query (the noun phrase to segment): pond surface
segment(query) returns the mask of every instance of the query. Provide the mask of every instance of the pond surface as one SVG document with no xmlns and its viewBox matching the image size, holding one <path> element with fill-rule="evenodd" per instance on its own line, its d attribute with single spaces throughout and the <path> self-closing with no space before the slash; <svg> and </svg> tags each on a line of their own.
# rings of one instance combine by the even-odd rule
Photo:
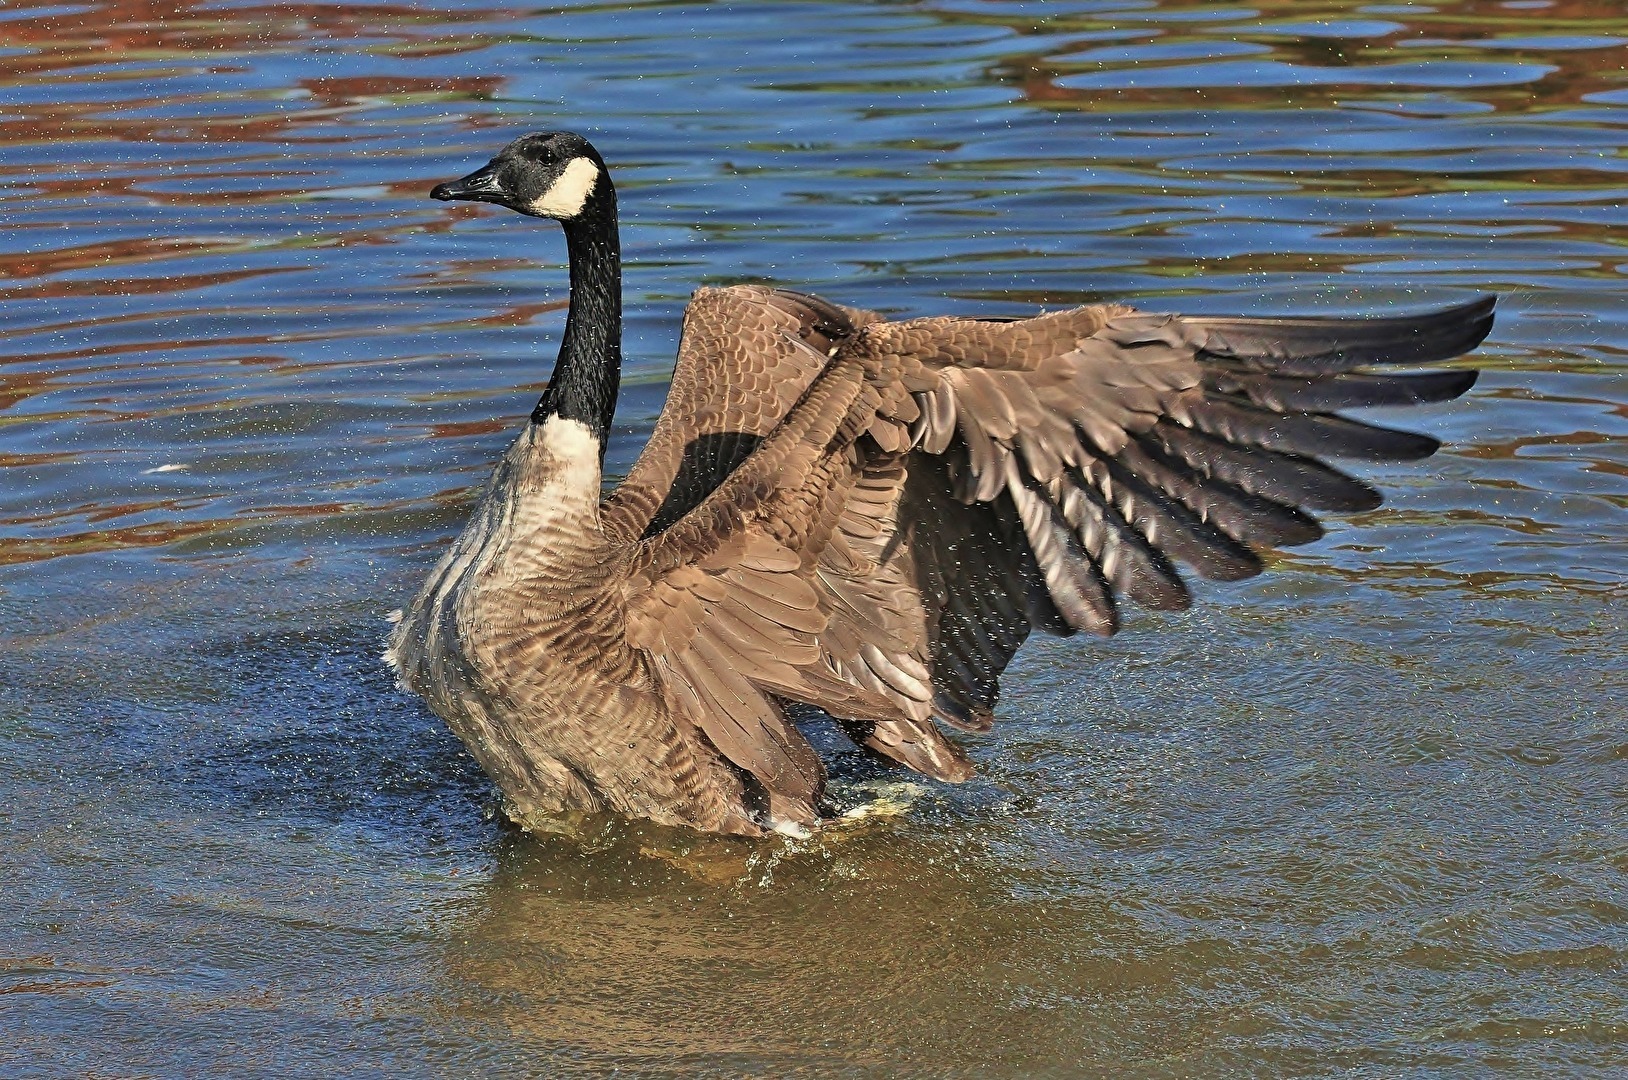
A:
<svg viewBox="0 0 1628 1080">
<path fill-rule="evenodd" d="M 1628 17 L 1617 0 L 1443 4 L 1058 2 L 396 4 L 11 0 L 0 12 L 0 1004 L 0 1072 L 7 1076 L 1592 1076 L 1628 1065 L 1628 515 Z M 1111 642 L 1034 640 L 1011 670 L 996 732 L 969 742 L 981 774 L 968 785 L 900 791 L 830 735 L 838 798 L 910 801 L 909 810 L 797 844 L 706 841 L 612 826 L 579 842 L 521 836 L 492 819 L 489 787 L 449 733 L 382 670 L 383 618 L 415 589 L 548 374 L 566 300 L 563 244 L 553 226 L 424 197 L 518 133 L 550 126 L 587 132 L 615 166 L 625 219 L 629 369 L 610 468 L 626 469 L 660 408 L 684 299 L 697 284 L 770 280 L 898 314 L 1017 312 L 1107 298 L 1199 311 L 1381 310 L 1496 291 L 1504 299 L 1471 397 L 1387 419 L 1446 441 L 1429 462 L 1362 469 L 1389 497 L 1249 583 L 1204 587 L 1189 614 L 1135 614 Z"/>
</svg>

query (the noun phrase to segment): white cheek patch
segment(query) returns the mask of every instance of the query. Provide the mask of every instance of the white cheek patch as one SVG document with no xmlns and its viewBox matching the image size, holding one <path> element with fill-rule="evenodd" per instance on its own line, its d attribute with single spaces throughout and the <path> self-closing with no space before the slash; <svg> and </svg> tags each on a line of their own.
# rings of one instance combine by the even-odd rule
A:
<svg viewBox="0 0 1628 1080">
<path fill-rule="evenodd" d="M 596 162 L 584 157 L 577 157 L 568 162 L 562 173 L 544 193 L 530 204 L 529 209 L 533 214 L 561 219 L 571 219 L 580 214 L 598 182 L 600 170 Z"/>
</svg>

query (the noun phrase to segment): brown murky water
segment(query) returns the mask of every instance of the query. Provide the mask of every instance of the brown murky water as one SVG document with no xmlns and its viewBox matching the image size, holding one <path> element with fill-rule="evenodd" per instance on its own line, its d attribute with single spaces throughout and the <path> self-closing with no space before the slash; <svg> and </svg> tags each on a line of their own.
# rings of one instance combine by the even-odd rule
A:
<svg viewBox="0 0 1628 1080">
<path fill-rule="evenodd" d="M 9 1 L 0 11 L 0 1061 L 4 1076 L 1610 1076 L 1628 1068 L 1628 685 L 1623 589 L 1627 558 L 1628 16 L 1615 0 L 1411 4 L 1078 2 L 421 4 Z M 683 299 L 697 283 L 769 279 L 901 313 L 1007 311 L 1110 297 L 1198 310 L 1369 309 L 1497 291 L 1505 298 L 1474 395 L 1406 418 L 1448 445 L 1422 465 L 1369 469 L 1391 500 L 1181 616 L 1136 615 L 1111 643 L 1034 641 L 1011 672 L 997 732 L 973 745 L 981 777 L 962 788 L 923 786 L 907 811 L 794 845 L 700 841 L 612 827 L 579 843 L 514 835 L 488 816 L 486 784 L 438 721 L 393 687 L 377 659 L 386 623 L 457 525 L 474 485 L 546 377 L 566 298 L 556 231 L 423 195 L 517 132 L 551 125 L 589 132 L 618 167 L 626 219 L 630 368 L 611 467 L 626 468 L 659 408 Z M 827 735 L 840 799 L 912 798 Z"/>
</svg>

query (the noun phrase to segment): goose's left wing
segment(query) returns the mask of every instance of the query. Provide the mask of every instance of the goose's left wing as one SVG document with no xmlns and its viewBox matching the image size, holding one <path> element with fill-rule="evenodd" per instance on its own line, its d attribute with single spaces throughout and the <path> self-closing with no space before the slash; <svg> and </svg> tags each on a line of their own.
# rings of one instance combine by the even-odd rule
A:
<svg viewBox="0 0 1628 1080">
<path fill-rule="evenodd" d="M 624 482 L 608 497 L 601 514 L 608 533 L 621 540 L 636 540 L 665 530 L 708 496 L 775 428 L 824 366 L 832 348 L 877 317 L 870 313 L 841 307 L 807 294 L 755 285 L 698 289 L 686 310 L 677 360 L 666 403 L 649 441 Z"/>
<path fill-rule="evenodd" d="M 779 424 L 717 488 L 671 527 L 632 546 L 625 588 L 628 642 L 650 653 L 673 705 L 684 711 L 719 751 L 751 778 L 772 823 L 814 821 L 825 773 L 819 759 L 784 714 L 785 700 L 815 704 L 839 716 L 889 718 L 903 715 L 892 694 L 854 683 L 827 661 L 826 636 L 846 615 L 822 559 L 847 518 L 850 501 L 866 480 L 874 451 L 860 445 L 864 435 L 891 441 L 916 414 L 914 400 L 898 384 L 887 385 L 868 364 L 850 357 L 829 358 L 793 341 L 820 370 Z M 932 697 L 925 667 L 904 658 L 918 700 Z M 911 655 L 909 644 L 886 643 L 888 655 Z M 920 617 L 899 623 L 920 630 Z M 871 638 L 886 627 L 870 626 Z"/>
</svg>

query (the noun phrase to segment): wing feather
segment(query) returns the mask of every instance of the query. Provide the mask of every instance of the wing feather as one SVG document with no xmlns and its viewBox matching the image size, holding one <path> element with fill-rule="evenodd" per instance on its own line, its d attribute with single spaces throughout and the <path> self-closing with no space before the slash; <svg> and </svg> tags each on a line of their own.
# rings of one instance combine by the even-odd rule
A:
<svg viewBox="0 0 1628 1080">
<path fill-rule="evenodd" d="M 824 773 L 780 705 L 790 699 L 826 708 L 864 747 L 929 775 L 961 780 L 971 766 L 934 723 L 981 731 L 992 723 L 1001 674 L 1030 631 L 1114 633 L 1120 623 L 1119 598 L 1150 608 L 1179 611 L 1192 603 L 1177 562 L 1207 578 L 1234 580 L 1261 572 L 1259 548 L 1310 542 L 1323 532 L 1308 510 L 1367 508 L 1379 499 L 1373 488 L 1317 460 L 1318 454 L 1405 461 L 1434 451 L 1435 440 L 1340 417 L 1332 408 L 1443 400 L 1469 389 L 1474 373 L 1389 374 L 1362 365 L 1443 360 L 1481 340 L 1491 315 L 1484 303 L 1398 320 L 1189 320 L 1105 305 L 1014 321 L 932 319 L 893 323 L 796 296 L 784 301 L 793 311 L 836 311 L 848 334 L 821 352 L 804 324 L 774 326 L 772 352 L 787 373 L 766 414 L 740 428 L 756 439 L 749 451 L 657 535 L 630 510 L 619 520 L 647 530 L 636 550 L 629 623 L 716 749 L 758 783 L 775 814 L 808 815 L 817 802 Z M 669 447 L 640 472 L 640 483 L 680 472 Z"/>
<path fill-rule="evenodd" d="M 1489 298 L 1435 312 L 1384 319 L 1189 319 L 1103 305 L 1013 322 L 936 319 L 866 326 L 853 344 L 906 369 L 920 409 L 912 467 L 915 510 L 936 518 L 937 531 L 916 527 L 911 543 L 922 594 L 931 611 L 928 642 L 936 716 L 958 727 L 986 727 L 998 690 L 998 677 L 1028 630 L 1113 632 L 1120 625 L 1115 596 L 1156 609 L 1181 610 L 1192 600 L 1173 563 L 1180 560 L 1208 579 L 1233 580 L 1261 572 L 1260 547 L 1309 543 L 1324 532 L 1308 511 L 1366 509 L 1379 503 L 1375 489 L 1316 459 L 1321 455 L 1404 462 L 1434 453 L 1437 440 L 1338 416 L 1332 409 L 1448 400 L 1472 386 L 1475 372 L 1395 373 L 1358 367 L 1446 360 L 1478 345 L 1492 324 Z M 974 547 L 982 565 L 964 574 L 964 533 L 947 527 L 956 511 L 934 505 L 931 493 L 946 481 L 968 515 L 981 506 L 990 536 L 1008 530 L 997 543 Z M 1003 577 L 990 571 L 1002 560 L 1012 573 Z"/>
<path fill-rule="evenodd" d="M 686 310 L 678 356 L 666 403 L 646 446 L 624 481 L 606 500 L 601 517 L 609 536 L 629 541 L 661 531 L 683 517 L 720 485 L 777 426 L 822 368 L 829 350 L 876 317 L 873 313 L 840 307 L 806 294 L 754 285 L 698 289 Z"/>
</svg>

